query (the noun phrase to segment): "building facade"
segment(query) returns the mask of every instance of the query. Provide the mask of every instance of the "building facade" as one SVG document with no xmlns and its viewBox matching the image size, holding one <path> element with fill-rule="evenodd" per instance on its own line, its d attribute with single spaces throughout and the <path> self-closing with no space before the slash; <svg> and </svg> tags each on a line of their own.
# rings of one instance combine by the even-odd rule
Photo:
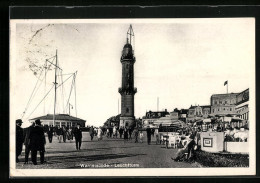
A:
<svg viewBox="0 0 260 183">
<path fill-rule="evenodd" d="M 152 125 L 160 118 L 170 114 L 167 110 L 166 108 L 165 111 L 153 111 L 155 112 L 151 111 L 145 113 L 147 114 L 142 118 L 142 124 L 143 126 Z"/>
<path fill-rule="evenodd" d="M 197 105 L 199 106 L 194 106 L 190 105 L 192 106 L 188 109 L 187 118 L 187 122 L 191 122 L 195 120 L 207 118 L 210 113 L 211 109 L 211 106 L 207 105 L 201 106 Z"/>
<path fill-rule="evenodd" d="M 122 81 L 121 88 L 119 88 L 119 92 L 121 95 L 121 110 L 120 123 L 120 127 L 131 126 L 135 123 L 134 106 L 134 98 L 136 91 L 137 93 L 137 88 L 134 87 L 134 64 L 136 60 L 135 59 L 134 52 L 133 48 L 131 44 L 133 37 L 131 37 L 135 34 L 133 32 L 131 24 L 127 34 L 128 35 L 130 35 L 130 37 L 127 36 L 127 41 L 123 48 L 122 55 L 120 61 L 122 65 Z"/>
<path fill-rule="evenodd" d="M 221 115 L 225 116 L 226 115 L 237 116 L 242 119 L 247 120 L 249 119 L 249 88 L 239 93 L 218 94 L 212 95 L 211 98 L 211 114 L 214 115 Z"/>
<path fill-rule="evenodd" d="M 229 93 L 227 94 L 216 94 L 212 95 L 210 100 L 211 102 L 211 114 L 214 115 L 225 115 L 229 114 L 234 115 L 236 114 L 236 110 L 235 109 L 237 101 L 237 93 Z"/>
<path fill-rule="evenodd" d="M 238 116 L 239 118 L 245 120 L 249 120 L 249 89 L 247 89 L 243 91 L 237 95 L 237 103 L 235 108 Z"/>
</svg>

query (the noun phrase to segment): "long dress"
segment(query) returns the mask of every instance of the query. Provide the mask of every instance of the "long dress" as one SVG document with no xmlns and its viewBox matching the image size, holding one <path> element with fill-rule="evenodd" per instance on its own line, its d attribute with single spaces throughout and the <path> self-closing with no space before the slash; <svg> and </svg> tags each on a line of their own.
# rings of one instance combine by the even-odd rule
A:
<svg viewBox="0 0 260 183">
<path fill-rule="evenodd" d="M 102 132 L 101 128 L 99 128 L 97 134 L 97 136 L 98 140 L 102 140 Z"/>
</svg>

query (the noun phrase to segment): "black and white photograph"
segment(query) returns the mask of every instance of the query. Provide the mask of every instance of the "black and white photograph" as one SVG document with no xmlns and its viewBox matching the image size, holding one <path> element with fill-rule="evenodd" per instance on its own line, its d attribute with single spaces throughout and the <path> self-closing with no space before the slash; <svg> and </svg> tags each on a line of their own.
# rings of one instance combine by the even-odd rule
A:
<svg viewBox="0 0 260 183">
<path fill-rule="evenodd" d="M 19 177 L 30 176 L 182 176 L 235 175 L 254 175 L 256 170 L 255 113 L 255 18 L 204 18 L 88 19 L 10 19 L 10 144 L 10 176 Z"/>
</svg>

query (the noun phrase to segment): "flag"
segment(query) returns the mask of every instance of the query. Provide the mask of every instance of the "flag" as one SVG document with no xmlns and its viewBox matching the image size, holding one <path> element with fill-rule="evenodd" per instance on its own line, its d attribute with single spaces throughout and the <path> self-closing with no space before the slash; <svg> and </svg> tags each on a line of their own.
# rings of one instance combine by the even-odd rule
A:
<svg viewBox="0 0 260 183">
<path fill-rule="evenodd" d="M 228 85 L 228 81 L 225 81 L 224 83 L 224 87 L 227 83 Z"/>
</svg>

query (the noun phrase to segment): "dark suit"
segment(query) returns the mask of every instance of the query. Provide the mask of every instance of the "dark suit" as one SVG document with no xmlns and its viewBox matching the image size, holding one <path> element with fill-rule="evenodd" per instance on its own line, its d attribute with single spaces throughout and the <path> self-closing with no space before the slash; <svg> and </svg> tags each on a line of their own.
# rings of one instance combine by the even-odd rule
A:
<svg viewBox="0 0 260 183">
<path fill-rule="evenodd" d="M 48 130 L 47 134 L 48 133 L 49 144 L 50 143 L 52 143 L 53 133 L 53 127 L 49 127 Z"/>
<path fill-rule="evenodd" d="M 147 142 L 149 146 L 151 142 L 151 128 L 148 128 L 146 129 L 147 133 Z"/>
<path fill-rule="evenodd" d="M 37 164 L 37 151 L 41 152 L 40 153 L 40 160 L 42 164 L 44 161 L 44 156 L 46 140 L 45 141 L 44 131 L 42 127 L 40 126 L 36 126 L 34 127 L 33 127 L 30 133 L 29 139 L 30 141 L 31 154 L 32 158 L 32 162 L 35 164 Z"/>
<path fill-rule="evenodd" d="M 23 130 L 20 126 L 16 125 L 16 160 L 18 163 L 19 159 L 18 161 L 18 156 L 21 155 L 23 143 L 24 141 Z"/>
<path fill-rule="evenodd" d="M 81 148 L 82 138 L 82 130 L 81 129 L 76 127 L 74 130 L 75 141 L 76 143 L 76 148 L 77 150 Z"/>
<path fill-rule="evenodd" d="M 90 137 L 91 135 L 91 140 L 93 140 L 94 134 L 94 130 L 92 126 L 89 131 Z"/>
<path fill-rule="evenodd" d="M 35 127 L 31 126 L 29 127 L 24 129 L 24 138 L 25 152 L 25 163 L 28 163 L 29 154 L 31 150 L 29 137 L 32 129 L 33 128 Z"/>
</svg>

